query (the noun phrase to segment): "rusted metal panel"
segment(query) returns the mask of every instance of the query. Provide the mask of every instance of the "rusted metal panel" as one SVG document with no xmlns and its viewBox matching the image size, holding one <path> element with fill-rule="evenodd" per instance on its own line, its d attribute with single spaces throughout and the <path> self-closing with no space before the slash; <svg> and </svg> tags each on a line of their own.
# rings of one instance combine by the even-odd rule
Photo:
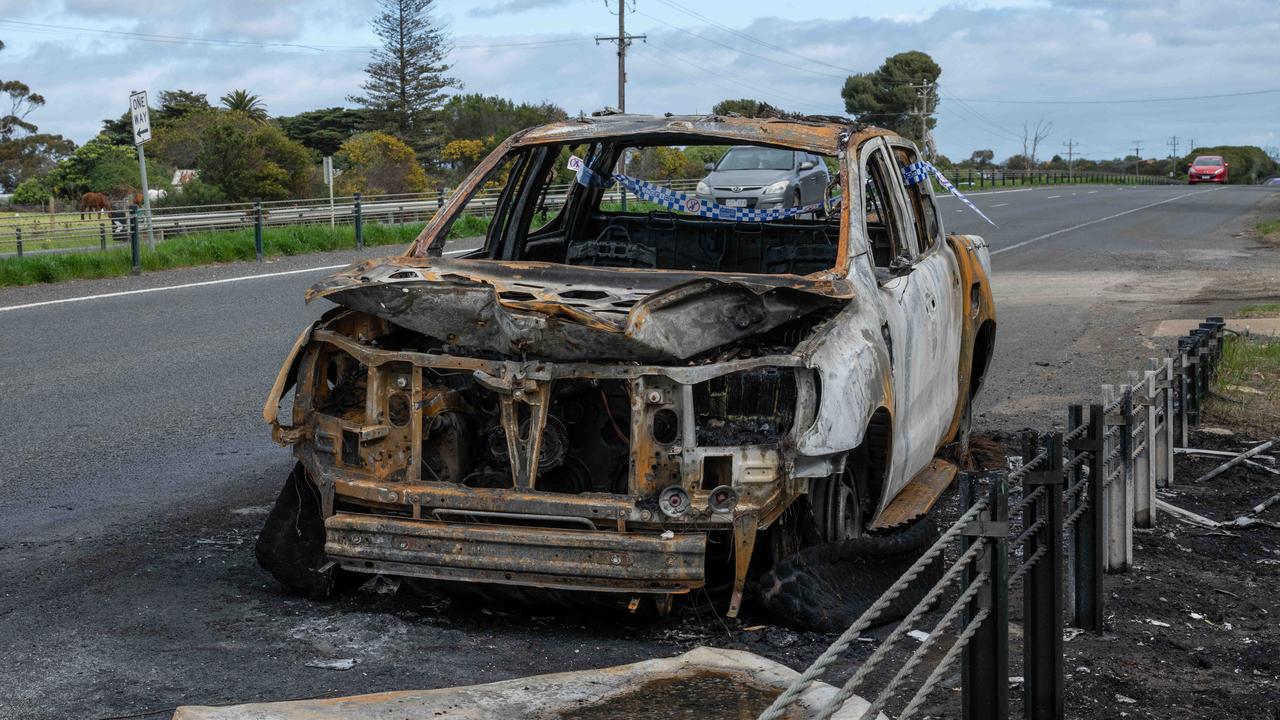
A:
<svg viewBox="0 0 1280 720">
<path fill-rule="evenodd" d="M 884 509 L 870 526 L 870 530 L 884 530 L 900 526 L 928 513 L 939 498 L 950 487 L 958 472 L 957 466 L 945 460 L 934 459 L 908 483 Z"/>
<path fill-rule="evenodd" d="M 352 570 L 368 570 L 366 563 L 391 563 L 407 574 L 425 577 L 532 585 L 540 587 L 666 593 L 701 587 L 704 576 L 705 534 L 685 532 L 668 537 L 610 532 L 408 520 L 340 512 L 326 520 L 326 555 Z"/>
</svg>

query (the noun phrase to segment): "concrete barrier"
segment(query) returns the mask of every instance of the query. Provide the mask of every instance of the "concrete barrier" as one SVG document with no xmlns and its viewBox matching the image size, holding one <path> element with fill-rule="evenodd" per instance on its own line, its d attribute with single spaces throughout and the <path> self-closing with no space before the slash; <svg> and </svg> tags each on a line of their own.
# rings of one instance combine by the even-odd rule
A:
<svg viewBox="0 0 1280 720">
<path fill-rule="evenodd" d="M 177 709 L 172 720 L 367 720 L 408 717 L 447 720 L 554 718 L 570 713 L 576 718 L 645 717 L 671 716 L 673 704 L 688 702 L 690 708 L 705 707 L 716 693 L 701 692 L 681 693 L 681 684 L 701 679 L 722 682 L 728 690 L 743 689 L 741 697 L 731 709 L 716 701 L 721 715 L 736 718 L 745 711 L 757 714 L 799 674 L 781 664 L 747 652 L 703 647 L 673 657 L 608 668 L 534 676 L 480 685 L 428 690 L 411 690 L 326 699 L 247 704 L 221 707 L 185 706 Z M 802 695 L 793 715 L 798 719 L 812 717 L 814 710 L 835 695 L 835 687 L 817 682 Z M 834 716 L 835 720 L 851 720 L 863 714 L 869 703 L 855 696 Z M 750 702 L 761 703 L 758 708 L 747 708 Z M 706 717 L 718 717 L 717 713 L 707 712 Z"/>
</svg>

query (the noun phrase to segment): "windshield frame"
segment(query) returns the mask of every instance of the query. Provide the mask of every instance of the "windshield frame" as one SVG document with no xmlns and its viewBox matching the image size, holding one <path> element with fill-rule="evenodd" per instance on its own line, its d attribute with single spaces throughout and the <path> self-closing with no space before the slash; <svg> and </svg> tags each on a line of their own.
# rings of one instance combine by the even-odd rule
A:
<svg viewBox="0 0 1280 720">
<path fill-rule="evenodd" d="M 444 204 L 404 253 L 405 258 L 442 258 L 450 227 L 466 213 L 467 204 L 480 190 L 486 178 L 498 168 L 513 161 L 516 166 L 538 154 L 545 160 L 555 159 L 564 148 L 585 145 L 593 148 L 591 166 L 613 168 L 622 149 L 651 144 L 654 138 L 603 136 L 587 140 L 577 139 L 534 143 L 505 141 L 478 165 L 446 200 Z M 491 225 L 483 247 L 455 259 L 478 262 L 510 262 L 531 265 L 553 265 L 575 267 L 567 263 L 516 259 L 519 247 L 558 231 L 567 234 L 573 233 L 572 218 L 598 206 L 604 190 L 574 185 L 563 206 L 564 222 L 549 223 L 514 242 L 508 231 L 495 233 Z M 745 273 L 740 270 L 697 270 L 698 274 L 765 277 L 848 276 L 851 250 L 849 202 L 840 202 L 837 216 L 828 221 L 837 235 L 835 258 L 833 266 L 806 273 Z M 515 222 L 520 223 L 535 210 L 529 199 L 529 188 L 504 186 L 496 214 L 518 212 L 523 217 Z M 837 158 L 839 174 L 831 179 L 837 186 L 840 197 L 859 199 L 858 195 L 849 193 L 849 152 L 841 151 Z M 809 148 L 758 143 L 743 146 L 777 149 L 794 153 L 813 152 Z M 696 138 L 702 142 L 690 142 L 683 137 L 679 145 L 722 145 L 723 138 L 709 136 Z M 647 267 L 644 272 L 688 274 L 688 269 Z M 524 178 L 536 177 L 543 173 L 529 167 L 530 172 L 514 174 Z M 509 229 L 517 226 L 509 220 L 494 224 Z M 633 272 L 640 269 L 609 267 L 615 272 Z"/>
<path fill-rule="evenodd" d="M 1225 162 L 1220 156 L 1198 156 L 1192 161 L 1192 166 L 1218 167 L 1224 166 Z"/>
</svg>

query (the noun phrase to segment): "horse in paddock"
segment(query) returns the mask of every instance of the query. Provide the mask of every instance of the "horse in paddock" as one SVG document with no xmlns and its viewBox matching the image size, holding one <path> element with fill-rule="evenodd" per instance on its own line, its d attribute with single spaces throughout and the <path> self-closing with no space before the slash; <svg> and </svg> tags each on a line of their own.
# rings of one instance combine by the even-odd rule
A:
<svg viewBox="0 0 1280 720">
<path fill-rule="evenodd" d="M 139 191 L 133 191 L 131 198 L 131 202 L 132 206 L 142 207 L 144 204 L 144 195 Z"/>
<path fill-rule="evenodd" d="M 79 208 L 81 220 L 84 220 L 85 212 L 97 212 L 99 218 L 104 210 L 110 212 L 110 205 L 108 199 L 105 194 L 94 192 L 87 192 L 82 195 L 80 201 Z"/>
</svg>

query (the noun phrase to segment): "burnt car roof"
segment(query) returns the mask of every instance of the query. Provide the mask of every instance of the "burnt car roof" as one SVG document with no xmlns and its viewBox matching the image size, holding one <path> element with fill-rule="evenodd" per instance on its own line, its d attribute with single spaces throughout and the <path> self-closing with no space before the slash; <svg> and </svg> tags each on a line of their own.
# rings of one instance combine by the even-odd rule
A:
<svg viewBox="0 0 1280 720">
<path fill-rule="evenodd" d="M 856 135 L 893 135 L 889 131 L 833 116 L 810 116 L 791 118 L 749 118 L 715 115 L 693 116 L 662 116 L 617 114 L 601 116 L 581 117 L 525 130 L 514 139 L 514 146 L 523 146 L 616 138 L 643 141 L 650 139 L 670 144 L 695 144 L 700 141 L 722 141 L 733 144 L 757 144 L 799 149 L 834 156 Z"/>
</svg>

